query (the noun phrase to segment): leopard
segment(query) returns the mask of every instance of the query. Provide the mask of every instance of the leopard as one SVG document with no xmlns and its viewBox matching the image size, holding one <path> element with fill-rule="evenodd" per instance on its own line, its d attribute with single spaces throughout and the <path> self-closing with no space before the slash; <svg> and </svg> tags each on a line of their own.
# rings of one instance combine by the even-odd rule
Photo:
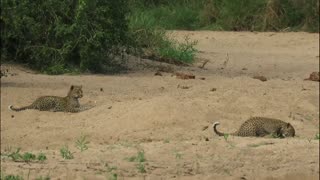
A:
<svg viewBox="0 0 320 180">
<path fill-rule="evenodd" d="M 251 117 L 243 123 L 237 131 L 228 135 L 230 135 L 244 137 L 264 137 L 269 135 L 273 137 L 285 138 L 286 137 L 294 137 L 295 135 L 295 130 L 293 126 L 291 124 L 278 119 L 263 117 Z M 223 133 L 217 130 L 217 126 L 221 123 L 217 122 L 214 122 L 212 126 L 213 130 L 217 135 L 222 136 L 223 136 L 229 133 Z"/>
<path fill-rule="evenodd" d="M 8 106 L 9 109 L 13 111 L 21 111 L 29 109 L 33 109 L 41 111 L 62 112 L 67 112 L 74 113 L 82 111 L 87 109 L 81 108 L 80 107 L 79 99 L 83 97 L 82 84 L 81 86 L 75 85 L 71 85 L 71 86 L 68 93 L 66 97 L 52 96 L 43 96 L 39 97 L 30 105 L 18 108 L 17 107 L 13 107 L 13 105 Z"/>
</svg>

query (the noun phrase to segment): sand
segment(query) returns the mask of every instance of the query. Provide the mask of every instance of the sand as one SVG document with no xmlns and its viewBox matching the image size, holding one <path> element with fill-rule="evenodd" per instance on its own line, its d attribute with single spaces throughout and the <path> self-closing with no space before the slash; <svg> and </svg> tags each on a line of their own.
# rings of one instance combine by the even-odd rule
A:
<svg viewBox="0 0 320 180">
<path fill-rule="evenodd" d="M 137 60 L 130 65 L 131 70 L 126 73 L 114 75 L 62 75 L 52 76 L 40 74 L 21 66 L 5 63 L 0 69 L 9 69 L 9 77 L 1 77 L 1 172 L 6 175 L 13 174 L 22 176 L 26 179 L 48 176 L 52 179 L 112 179 L 115 175 L 119 179 L 197 179 L 201 180 L 222 179 L 230 180 L 239 179 L 319 179 L 319 140 L 314 139 L 319 130 L 319 82 L 303 80 L 312 72 L 319 71 L 319 34 L 303 33 L 265 33 L 247 32 L 173 31 L 171 36 L 181 42 L 187 34 L 191 40 L 197 40 L 197 59 L 193 66 L 185 67 L 170 66 L 176 72 L 193 73 L 196 79 L 179 79 L 171 73 L 162 71 L 162 76 L 153 76 L 158 68 L 169 65 L 145 60 Z M 291 123 L 296 128 L 296 137 L 283 139 L 268 138 L 220 137 L 213 133 L 211 124 L 216 121 L 220 122 L 219 131 L 233 132 L 247 119 L 252 116 L 261 116 L 275 118 Z M 46 95 L 65 96 L 71 84 L 83 85 L 84 96 L 81 100 L 81 104 L 90 103 L 96 104 L 94 108 L 80 113 L 44 112 L 33 110 L 14 112 L 6 108 L 11 104 L 17 107 L 30 104 L 38 96 Z M 15 162 L 5 155 L 21 147 L 21 152 L 44 153 L 48 158 L 43 162 Z M 89 142 L 88 149 L 82 152 L 74 144 L 82 135 L 86 135 Z M 60 149 L 67 145 L 75 158 L 69 160 L 61 158 Z M 145 162 L 129 161 L 130 157 L 137 156 L 138 152 L 144 152 Z M 251 78 L 255 76 L 265 76 L 267 81 Z M 199 68 L 205 61 L 209 61 L 203 68 Z"/>
</svg>

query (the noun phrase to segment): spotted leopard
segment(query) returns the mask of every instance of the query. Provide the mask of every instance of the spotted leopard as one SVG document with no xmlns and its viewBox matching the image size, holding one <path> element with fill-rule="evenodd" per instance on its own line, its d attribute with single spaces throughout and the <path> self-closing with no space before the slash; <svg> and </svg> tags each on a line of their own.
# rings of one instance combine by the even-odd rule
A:
<svg viewBox="0 0 320 180">
<path fill-rule="evenodd" d="M 230 133 L 230 135 L 246 137 L 251 136 L 257 137 L 261 137 L 269 135 L 274 135 L 274 136 L 283 138 L 286 137 L 294 137 L 295 135 L 295 130 L 293 126 L 289 123 L 277 119 L 262 117 L 254 117 L 250 118 L 246 121 L 240 126 L 239 130 L 233 133 Z M 212 126 L 215 133 L 220 136 L 224 136 L 225 134 L 226 133 L 219 132 L 216 127 L 221 123 L 217 122 L 212 125 Z"/>
<path fill-rule="evenodd" d="M 16 111 L 20 111 L 30 109 L 34 109 L 42 111 L 63 112 L 79 112 L 83 109 L 80 108 L 79 98 L 82 98 L 83 96 L 82 86 L 78 86 L 72 85 L 70 88 L 68 93 L 66 97 L 50 96 L 43 96 L 38 98 L 30 105 L 19 108 L 16 108 L 11 105 L 9 107 L 10 110 Z"/>
</svg>

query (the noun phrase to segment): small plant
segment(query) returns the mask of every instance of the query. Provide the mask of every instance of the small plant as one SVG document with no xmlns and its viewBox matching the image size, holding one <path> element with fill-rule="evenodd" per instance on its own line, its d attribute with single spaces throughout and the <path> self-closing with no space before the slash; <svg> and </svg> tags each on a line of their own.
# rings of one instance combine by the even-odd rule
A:
<svg viewBox="0 0 320 180">
<path fill-rule="evenodd" d="M 22 160 L 26 162 L 29 162 L 36 159 L 36 156 L 34 154 L 27 152 L 25 152 L 22 156 Z"/>
<path fill-rule="evenodd" d="M 131 162 L 138 162 L 137 167 L 137 168 L 140 173 L 144 173 L 146 172 L 145 167 L 143 163 L 146 161 L 144 153 L 144 151 L 139 151 L 137 155 L 138 156 L 133 156 L 128 158 L 128 161 Z"/>
<path fill-rule="evenodd" d="M 144 155 L 144 151 L 139 151 L 137 155 L 138 156 L 133 156 L 128 158 L 129 163 L 130 162 L 135 162 L 133 161 L 138 162 L 145 162 L 146 160 Z"/>
<path fill-rule="evenodd" d="M 158 49 L 159 56 L 170 63 L 178 63 L 176 64 L 183 63 L 192 63 L 194 60 L 195 55 L 197 51 L 195 48 L 195 46 L 197 43 L 197 41 L 190 41 L 190 39 L 189 37 L 185 37 L 185 42 L 181 43 L 178 43 L 173 41 L 165 40 L 163 41 Z"/>
<path fill-rule="evenodd" d="M 112 173 L 109 178 L 109 180 L 117 180 L 118 175 L 116 174 L 118 173 Z"/>
<path fill-rule="evenodd" d="M 145 162 L 146 160 L 144 155 L 144 151 L 140 151 L 139 153 L 138 151 L 137 160 L 139 162 Z"/>
<path fill-rule="evenodd" d="M 14 152 L 13 152 L 7 156 L 10 157 L 13 161 L 17 161 L 22 158 L 22 155 L 18 152 L 20 152 L 21 148 L 16 148 L 18 149 Z"/>
<path fill-rule="evenodd" d="M 21 148 L 19 148 L 14 152 L 13 152 L 8 155 L 6 155 L 14 161 L 17 162 L 21 161 L 28 162 L 29 162 L 37 160 L 41 162 L 45 161 L 47 159 L 45 155 L 46 154 L 40 153 L 37 157 L 35 154 L 28 152 L 26 152 L 23 154 L 20 153 Z"/>
<path fill-rule="evenodd" d="M 175 155 L 176 159 L 181 159 L 182 158 L 182 154 L 178 152 L 176 152 Z"/>
<path fill-rule="evenodd" d="M 86 135 L 82 135 L 79 139 L 77 139 L 76 143 L 76 147 L 82 152 L 88 149 L 88 146 L 89 142 L 86 138 L 88 137 Z"/>
<path fill-rule="evenodd" d="M 165 139 L 164 142 L 165 143 L 170 143 L 169 139 Z"/>
<path fill-rule="evenodd" d="M 64 160 L 65 159 L 73 159 L 74 157 L 73 158 L 73 153 L 71 153 L 71 152 L 68 147 L 69 146 L 65 146 L 60 149 L 60 153 Z"/>
<path fill-rule="evenodd" d="M 319 133 L 315 135 L 315 139 L 318 140 L 320 140 L 320 134 Z"/>
<path fill-rule="evenodd" d="M 6 175 L 5 177 L 4 175 L 4 180 L 23 180 L 23 177 L 22 177 L 18 175 Z M 1 178 L 2 180 L 2 177 Z"/>
<path fill-rule="evenodd" d="M 35 180 L 50 180 L 50 177 L 48 175 L 43 177 L 41 176 L 36 178 Z"/>
<path fill-rule="evenodd" d="M 228 141 L 229 134 L 224 134 L 224 137 L 225 141 Z"/>
<path fill-rule="evenodd" d="M 116 174 L 118 173 L 112 172 L 118 169 L 117 168 L 116 166 L 109 166 L 108 162 L 107 164 L 106 162 L 105 167 L 107 167 L 107 172 L 111 173 L 110 177 L 109 175 L 109 180 L 117 180 L 118 175 Z"/>
<path fill-rule="evenodd" d="M 145 167 L 143 163 L 141 162 L 139 162 L 137 166 L 138 171 L 141 173 L 146 173 Z"/>
<path fill-rule="evenodd" d="M 181 153 L 177 150 L 175 149 L 173 152 L 175 156 L 176 159 L 181 159 L 182 157 L 182 153 Z"/>
<path fill-rule="evenodd" d="M 37 160 L 41 162 L 45 161 L 47 158 L 45 154 L 43 153 L 39 153 L 37 157 Z"/>
</svg>

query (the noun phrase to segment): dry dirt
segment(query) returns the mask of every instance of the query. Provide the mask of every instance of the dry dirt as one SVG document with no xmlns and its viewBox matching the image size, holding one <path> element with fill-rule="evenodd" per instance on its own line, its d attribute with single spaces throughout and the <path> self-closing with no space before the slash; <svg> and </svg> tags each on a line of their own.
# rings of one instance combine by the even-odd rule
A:
<svg viewBox="0 0 320 180">
<path fill-rule="evenodd" d="M 162 72 L 162 76 L 154 76 L 158 67 L 164 64 L 141 60 L 133 64 L 130 72 L 118 75 L 63 75 L 53 76 L 38 74 L 20 66 L 7 64 L 1 67 L 16 75 L 1 78 L 1 172 L 6 175 L 11 174 L 20 175 L 27 179 L 49 176 L 53 179 L 111 179 L 116 176 L 120 179 L 193 179 L 205 180 L 218 179 L 237 180 L 268 179 L 319 179 L 319 140 L 314 139 L 319 130 L 319 82 L 304 81 L 311 72 L 319 71 L 319 34 L 299 33 L 212 32 L 206 31 L 187 32 L 183 31 L 173 31 L 172 37 L 182 40 L 186 34 L 193 40 L 198 40 L 198 59 L 193 67 L 174 67 L 176 72 L 193 73 L 196 79 L 178 79 L 170 73 Z M 263 116 L 281 119 L 291 123 L 296 129 L 296 137 L 284 139 L 264 138 L 219 137 L 212 132 L 211 124 L 218 120 L 221 124 L 218 129 L 225 132 L 235 131 L 249 116 Z M 29 110 L 18 112 L 9 111 L 7 107 L 12 104 L 17 107 L 29 104 L 38 96 L 47 95 L 65 96 L 71 84 L 84 86 L 84 95 L 80 103 L 94 102 L 95 108 L 80 113 L 44 112 Z M 43 162 L 14 162 L 5 155 L 10 151 L 15 151 L 19 146 L 23 152 L 45 153 L 48 159 Z M 81 135 L 87 135 L 89 140 L 88 149 L 82 152 L 74 146 Z M 60 149 L 66 144 L 73 153 L 74 159 L 65 160 L 60 156 Z M 144 152 L 145 162 L 129 162 L 130 157 L 136 156 L 139 152 Z M 265 82 L 251 78 L 255 76 L 263 76 L 267 78 Z M 197 67 L 208 61 L 202 69 Z M 145 173 L 138 171 L 145 169 Z"/>
</svg>

